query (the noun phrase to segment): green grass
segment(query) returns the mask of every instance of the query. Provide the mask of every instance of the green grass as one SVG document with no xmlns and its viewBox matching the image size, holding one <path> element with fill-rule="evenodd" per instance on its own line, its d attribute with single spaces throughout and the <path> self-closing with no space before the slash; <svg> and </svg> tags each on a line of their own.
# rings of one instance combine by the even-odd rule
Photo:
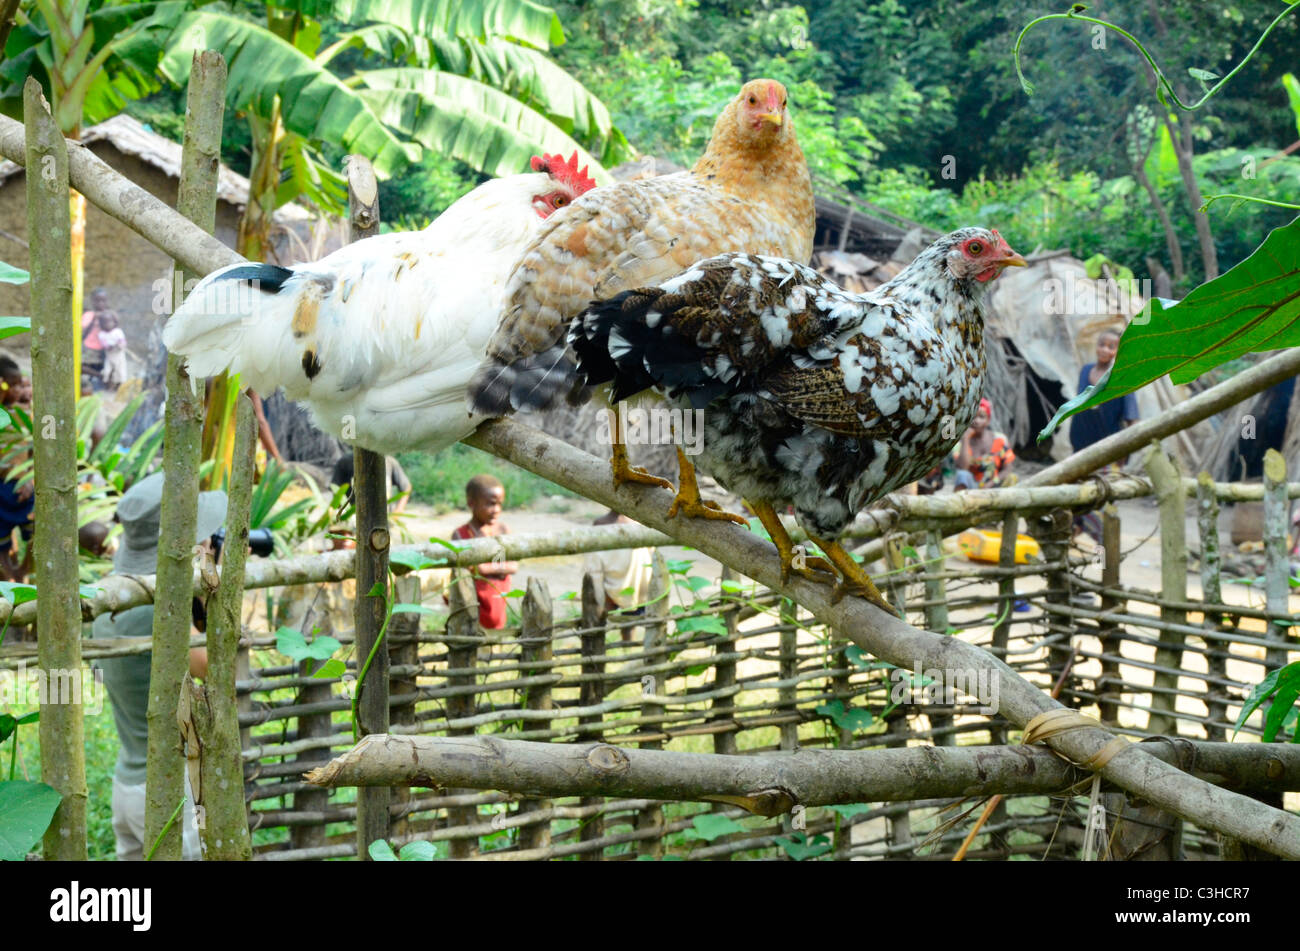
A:
<svg viewBox="0 0 1300 951">
<path fill-rule="evenodd" d="M 461 509 L 465 507 L 465 487 L 470 478 L 481 473 L 494 474 L 506 488 L 506 508 L 526 506 L 539 499 L 555 495 L 577 498 L 572 492 L 512 464 L 466 445 L 458 443 L 436 454 L 413 452 L 399 455 L 399 461 L 411 480 L 413 499 L 443 509 Z"/>
</svg>

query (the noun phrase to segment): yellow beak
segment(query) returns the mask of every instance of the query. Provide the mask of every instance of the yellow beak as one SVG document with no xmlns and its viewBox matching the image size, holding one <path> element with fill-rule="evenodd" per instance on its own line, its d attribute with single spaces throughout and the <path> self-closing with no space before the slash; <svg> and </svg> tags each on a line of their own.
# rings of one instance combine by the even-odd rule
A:
<svg viewBox="0 0 1300 951">
<path fill-rule="evenodd" d="M 1023 256 L 1018 253 L 1013 252 L 1010 257 L 1005 258 L 999 262 L 1003 267 L 1008 266 L 1027 267 L 1027 262 Z"/>
<path fill-rule="evenodd" d="M 759 115 L 758 118 L 768 122 L 778 127 L 782 125 L 783 119 L 781 113 L 765 113 Z"/>
</svg>

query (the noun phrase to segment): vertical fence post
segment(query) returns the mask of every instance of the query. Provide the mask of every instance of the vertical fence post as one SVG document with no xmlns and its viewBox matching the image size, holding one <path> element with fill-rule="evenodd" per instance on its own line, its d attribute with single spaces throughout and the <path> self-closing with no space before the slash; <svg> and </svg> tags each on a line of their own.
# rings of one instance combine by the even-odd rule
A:
<svg viewBox="0 0 1300 951">
<path fill-rule="evenodd" d="M 663 556 L 656 548 L 652 561 L 652 571 L 649 586 L 647 615 L 660 619 L 645 625 L 644 649 L 647 655 L 645 662 L 647 666 L 659 663 L 664 656 L 649 656 L 665 643 L 667 635 L 667 597 L 670 583 L 668 570 Z M 652 805 L 638 811 L 635 823 L 636 830 L 658 830 L 660 834 L 650 839 L 638 839 L 638 854 L 662 859 L 664 851 L 662 836 L 664 818 L 662 806 Z M 642 680 L 643 688 L 649 686 L 648 694 L 666 694 L 667 675 L 650 675 L 649 681 Z M 642 717 L 651 717 L 664 713 L 665 707 L 659 703 L 647 702 L 641 706 Z M 664 744 L 658 739 L 638 744 L 641 749 L 661 750 Z M 656 730 L 660 727 L 646 726 L 641 729 Z"/>
<path fill-rule="evenodd" d="M 447 674 L 447 687 L 473 687 L 476 678 L 473 670 L 477 664 L 479 644 L 482 638 L 482 630 L 478 623 L 478 603 L 473 582 L 467 574 L 460 573 L 454 578 L 449 594 L 449 613 L 446 628 L 449 669 L 464 672 Z M 448 721 L 472 716 L 477 706 L 476 695 L 470 692 L 448 696 L 445 706 Z M 447 811 L 448 827 L 469 826 L 477 823 L 477 808 L 471 805 L 449 807 Z M 478 839 L 452 839 L 449 844 L 450 856 L 459 859 L 478 854 Z M 473 735 L 473 727 L 447 727 L 447 736 Z M 449 789 L 447 794 L 454 795 L 472 792 L 466 789 Z"/>
<path fill-rule="evenodd" d="M 793 600 L 781 599 L 779 613 L 782 629 L 779 635 L 779 678 L 783 681 L 792 681 L 797 672 L 798 606 Z M 777 709 L 783 714 L 797 713 L 797 689 L 794 683 L 778 687 Z M 779 747 L 783 751 L 792 751 L 798 749 L 798 721 L 781 723 Z"/>
<path fill-rule="evenodd" d="M 386 638 L 392 667 L 414 667 L 418 665 L 420 614 L 415 612 L 403 612 L 392 616 Z M 389 696 L 409 696 L 410 699 L 390 708 L 391 724 L 412 727 L 417 723 L 415 705 L 418 692 L 417 673 L 403 672 L 389 677 Z M 394 808 L 409 803 L 412 798 L 411 787 L 396 787 L 391 790 L 390 811 L 390 834 L 395 837 L 405 835 L 409 827 L 409 819 L 404 810 Z M 421 582 L 418 574 L 411 573 L 393 580 L 394 599 L 398 603 L 421 603 Z"/>
<path fill-rule="evenodd" d="M 162 495 L 153 627 L 154 658 L 161 658 L 161 669 L 179 671 L 177 682 L 189 665 L 181 661 L 189 652 L 194 553 L 203 402 L 194 392 L 182 357 L 167 355 L 163 463 L 167 491 Z M 215 227 L 216 197 L 225 100 L 226 64 L 221 54 L 210 50 L 193 54 L 187 97 L 181 174 L 178 182 L 177 211 L 210 233 Z M 147 821 L 151 815 L 159 830 L 170 816 L 182 788 L 172 788 L 169 762 L 174 754 L 170 748 L 164 751 L 164 777 L 159 782 L 159 797 L 148 796 Z M 181 835 L 170 831 L 155 855 L 176 860 L 181 857 Z M 186 283 L 193 275 L 174 265 L 172 304 L 182 299 Z M 159 738 L 160 744 L 175 748 L 177 739 L 169 719 L 159 720 L 168 727 Z M 177 700 L 168 687 L 158 695 L 159 708 Z M 242 758 L 235 766 L 242 779 Z M 146 822 L 146 837 L 152 823 Z"/>
<path fill-rule="evenodd" d="M 939 634 L 946 634 L 949 626 L 949 615 L 946 600 L 946 583 L 944 578 L 938 577 L 925 581 L 926 623 L 929 630 Z M 942 546 L 942 537 L 937 531 L 929 531 L 926 536 L 925 563 L 924 570 L 927 575 L 935 574 L 940 575 L 945 571 L 946 561 Z M 956 746 L 956 737 L 951 731 L 954 721 L 952 713 L 930 713 L 929 718 L 932 730 L 932 741 L 935 746 Z"/>
<path fill-rule="evenodd" d="M 69 676 L 81 678 L 81 618 L 78 585 L 76 438 L 73 355 L 70 222 L 67 146 L 35 79 L 28 77 L 24 87 L 28 236 L 30 242 L 35 490 L 34 581 L 40 593 L 37 604 L 39 665 L 47 684 L 66 683 Z M 86 860 L 86 788 L 83 708 L 80 702 L 54 702 L 42 691 L 39 721 L 42 778 L 63 797 L 43 840 L 46 860 Z M 174 754 L 176 786 L 180 786 L 179 757 Z"/>
<path fill-rule="evenodd" d="M 579 704 L 584 707 L 596 705 L 602 701 L 605 693 L 605 684 L 602 678 L 605 671 L 605 661 L 596 659 L 606 653 L 606 632 L 603 627 L 606 615 L 603 581 L 589 573 L 583 576 L 581 625 L 587 632 L 580 636 L 582 662 L 581 673 L 592 678 L 581 683 Z M 596 713 L 579 716 L 579 724 L 587 727 L 576 737 L 579 743 L 597 742 L 603 739 L 602 714 Z M 603 815 L 596 814 L 583 821 L 579 835 L 580 841 L 584 842 L 600 838 L 604 832 Z M 592 861 L 601 859 L 603 849 L 579 853 L 579 861 Z M 597 806 L 604 801 L 602 797 L 582 797 L 580 806 Z"/>
<path fill-rule="evenodd" d="M 1222 604 L 1220 541 L 1218 531 L 1219 504 L 1211 476 L 1205 470 L 1197 475 L 1197 516 L 1201 555 L 1200 564 L 1203 600 L 1208 603 Z M 1207 709 L 1206 739 L 1213 742 L 1226 741 L 1227 696 L 1225 686 L 1227 652 L 1219 639 L 1206 639 L 1207 665 L 1206 705 Z M 1224 631 L 1223 615 L 1206 610 L 1203 621 L 1205 631 Z"/>
<path fill-rule="evenodd" d="M 716 645 L 715 650 L 714 679 L 714 690 L 734 687 L 737 680 L 735 659 L 720 659 L 736 652 L 739 607 L 733 605 L 722 612 L 722 618 L 726 631 L 725 638 Z M 725 697 L 715 697 L 710 704 L 710 724 L 729 721 L 734 723 L 735 699 L 733 695 Z M 720 754 L 733 754 L 737 752 L 736 730 L 717 731 L 713 736 L 713 752 Z M 724 565 L 721 575 L 722 582 L 738 582 L 740 576 L 733 570 Z"/>
<path fill-rule="evenodd" d="M 1185 532 L 1185 493 L 1176 464 L 1157 443 L 1146 454 L 1144 464 L 1154 486 L 1159 505 L 1161 551 L 1162 601 L 1185 602 L 1187 598 L 1187 554 Z M 1156 689 L 1151 696 L 1151 711 L 1147 728 L 1149 733 L 1167 735 L 1176 732 L 1175 719 L 1169 714 L 1174 710 L 1179 677 L 1176 673 L 1155 670 L 1153 680 Z M 1181 668 L 1185 635 L 1167 629 L 1160 632 L 1154 662 L 1157 667 Z M 1186 611 L 1161 606 L 1160 612 L 1161 620 L 1171 624 L 1186 624 Z"/>
<path fill-rule="evenodd" d="M 524 677 L 553 674 L 554 670 L 550 666 L 529 668 L 530 663 L 546 664 L 553 659 L 553 603 L 545 582 L 538 577 L 530 577 L 522 607 L 520 640 Z M 518 838 L 520 848 L 524 850 L 548 848 L 551 844 L 550 820 L 520 827 Z M 524 707 L 529 710 L 549 711 L 554 708 L 550 684 L 526 687 Z M 520 801 L 517 811 L 518 815 L 549 810 L 553 804 L 549 799 Z"/>
<path fill-rule="evenodd" d="M 1061 566 L 1048 569 L 1045 575 L 1047 589 L 1043 599 L 1051 604 L 1069 605 L 1073 589 L 1072 576 L 1067 565 L 1072 517 L 1068 510 L 1057 509 L 1038 517 L 1035 528 L 1045 562 Z M 1070 620 L 1058 614 L 1048 614 L 1047 631 L 1049 641 L 1047 655 L 1050 683 L 1055 684 L 1062 676 L 1073 655 L 1072 637 L 1074 629 Z M 1065 701 L 1067 705 L 1078 706 L 1077 695 L 1071 696 L 1070 678 L 1062 685 L 1061 696 L 1071 698 Z"/>
<path fill-rule="evenodd" d="M 1099 715 L 1102 722 L 1108 725 L 1118 725 L 1118 702 L 1124 688 L 1118 657 L 1121 649 L 1120 628 L 1113 620 L 1102 619 L 1099 623 L 1098 634 L 1102 652 L 1101 675 L 1098 681 L 1098 693 Z M 1122 527 L 1118 511 L 1113 504 L 1107 504 L 1102 511 L 1103 587 L 1110 589 L 1118 588 L 1120 581 Z M 1103 595 L 1101 602 L 1102 613 L 1123 611 L 1125 605 L 1124 600 L 1112 595 Z"/>
<path fill-rule="evenodd" d="M 386 617 L 389 537 L 387 511 L 385 459 L 380 455 L 357 447 L 354 451 L 354 491 L 357 531 L 356 563 L 355 644 L 359 665 L 365 664 L 378 638 Z M 370 162 L 358 156 L 350 156 L 347 163 L 350 233 L 353 242 L 378 234 L 379 221 L 377 183 Z M 389 651 L 378 650 L 363 683 L 359 685 L 358 717 L 362 734 L 386 733 L 389 726 L 388 683 Z M 357 848 L 361 860 L 369 860 L 368 845 L 376 839 L 386 839 L 389 833 L 389 807 L 392 791 L 387 787 L 362 787 L 357 790 Z M 376 584 L 385 593 L 371 596 Z"/>
<path fill-rule="evenodd" d="M 251 843 L 242 784 L 231 780 L 243 775 L 236 700 L 236 657 L 241 636 L 245 562 L 248 554 L 249 512 L 253 480 L 256 425 L 251 400 L 243 394 L 236 394 L 236 424 L 230 481 L 226 542 L 223 548 L 221 579 L 215 599 L 217 610 L 209 612 L 208 639 L 209 672 L 203 688 L 196 687 L 187 673 L 181 688 L 180 713 L 182 730 L 187 719 L 195 728 L 199 750 L 188 749 L 187 755 L 199 754 L 198 785 L 192 767 L 190 776 L 206 859 L 219 861 L 251 859 Z M 187 747 L 196 740 L 187 729 L 184 735 Z"/>
<path fill-rule="evenodd" d="M 1290 582 L 1290 564 L 1286 548 L 1290 503 L 1287 494 L 1287 470 L 1285 458 L 1275 449 L 1266 450 L 1264 465 L 1264 532 L 1266 609 L 1273 615 L 1287 615 L 1289 610 Z M 1278 669 L 1288 662 L 1287 629 L 1270 620 L 1267 628 L 1266 639 L 1278 645 L 1267 648 L 1265 660 L 1269 671 Z"/>
</svg>

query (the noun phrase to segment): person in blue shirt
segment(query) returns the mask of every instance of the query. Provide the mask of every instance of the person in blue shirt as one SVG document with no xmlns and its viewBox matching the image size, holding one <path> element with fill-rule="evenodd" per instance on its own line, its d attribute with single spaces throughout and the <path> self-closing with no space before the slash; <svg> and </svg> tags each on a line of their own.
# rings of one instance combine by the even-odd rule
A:
<svg viewBox="0 0 1300 951">
<path fill-rule="evenodd" d="M 1070 438 L 1073 450 L 1077 452 L 1131 425 L 1140 418 L 1135 393 L 1131 393 L 1076 414 L 1071 420 Z M 1108 328 L 1099 335 L 1096 346 L 1097 361 L 1081 368 L 1078 386 L 1078 393 L 1096 383 L 1112 368 L 1117 353 L 1120 337 L 1120 331 Z"/>
<path fill-rule="evenodd" d="M 1130 426 L 1140 418 L 1135 392 L 1130 393 L 1077 414 L 1071 419 L 1070 438 L 1073 450 L 1078 452 Z M 1102 332 L 1096 343 L 1097 361 L 1081 368 L 1078 386 L 1078 393 L 1096 383 L 1113 367 L 1121 335 L 1120 331 L 1112 328 Z M 1101 521 L 1096 511 L 1074 516 L 1074 531 L 1087 533 L 1100 545 L 1102 536 Z M 1117 469 L 1127 460 L 1121 460 L 1108 468 Z"/>
</svg>

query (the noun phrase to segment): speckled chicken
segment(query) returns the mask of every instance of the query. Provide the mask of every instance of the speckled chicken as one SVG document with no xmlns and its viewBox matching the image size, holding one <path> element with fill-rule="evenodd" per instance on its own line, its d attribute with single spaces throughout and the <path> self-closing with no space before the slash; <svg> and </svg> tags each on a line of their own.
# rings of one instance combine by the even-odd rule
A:
<svg viewBox="0 0 1300 951">
<path fill-rule="evenodd" d="M 502 320 L 487 347 L 487 359 L 470 384 L 472 410 L 496 417 L 524 407 L 548 407 L 573 390 L 573 360 L 564 343 L 567 324 L 593 300 L 667 278 L 703 258 L 730 251 L 770 254 L 804 263 L 810 261 L 815 227 L 814 201 L 809 173 L 791 121 L 785 87 L 771 79 L 758 79 L 746 83 L 717 119 L 706 152 L 688 172 L 617 184 L 585 195 L 553 220 L 522 257 L 508 287 Z M 614 469 L 616 482 L 668 483 L 629 467 L 618 434 L 614 434 Z"/>
<path fill-rule="evenodd" d="M 703 410 L 702 460 L 709 473 L 752 505 L 778 547 L 785 579 L 792 568 L 793 547 L 772 506 L 794 505 L 798 520 L 831 561 L 810 558 L 799 573 L 819 579 L 838 568 L 836 594 L 857 593 L 892 611 L 864 571 L 835 540 L 860 510 L 888 492 L 920 477 L 942 460 L 971 422 L 980 399 L 985 368 L 983 296 L 988 284 L 1005 266 L 1026 264 L 995 231 L 969 227 L 942 237 L 888 283 L 866 294 L 850 294 L 808 267 L 782 259 L 751 254 L 727 254 L 702 261 L 659 286 L 628 291 L 592 306 L 572 324 L 568 340 L 578 358 L 578 379 L 588 386 L 610 382 L 615 400 L 653 387 L 677 407 Z"/>
<path fill-rule="evenodd" d="M 263 396 L 282 386 L 290 399 L 306 403 L 318 427 L 351 444 L 386 454 L 414 448 L 434 452 L 470 434 L 482 419 L 465 413 L 466 385 L 484 357 L 488 341 L 500 317 L 506 283 L 521 253 L 555 215 L 596 184 L 574 154 L 568 161 L 555 154 L 533 157 L 532 172 L 487 181 L 456 201 L 423 231 L 385 233 L 347 245 L 318 261 L 287 268 L 251 263 L 226 267 L 206 277 L 168 320 L 162 337 L 166 348 L 186 357 L 190 374 L 197 378 L 231 370 Z"/>
</svg>

